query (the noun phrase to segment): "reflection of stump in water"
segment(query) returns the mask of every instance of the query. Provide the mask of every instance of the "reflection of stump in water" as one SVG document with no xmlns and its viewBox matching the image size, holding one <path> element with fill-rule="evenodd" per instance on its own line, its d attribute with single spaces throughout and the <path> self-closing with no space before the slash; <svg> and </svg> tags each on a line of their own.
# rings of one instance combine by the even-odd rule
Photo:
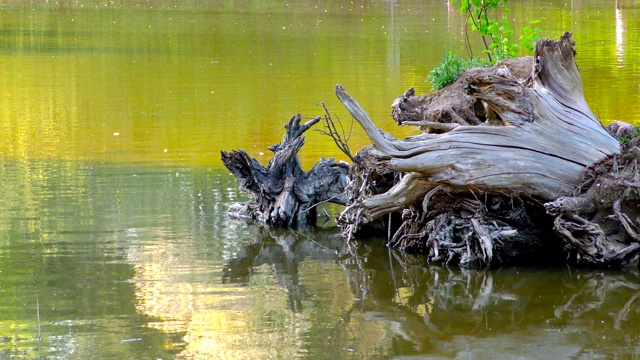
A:
<svg viewBox="0 0 640 360">
<path fill-rule="evenodd" d="M 392 324 L 400 336 L 416 335 L 411 341 L 422 349 L 450 351 L 449 356 L 456 357 L 456 342 L 462 348 L 458 351 L 466 352 L 475 339 L 484 343 L 497 345 L 511 334 L 518 334 L 515 339 L 530 339 L 540 345 L 550 334 L 558 348 L 568 347 L 577 353 L 634 355 L 636 350 L 631 344 L 640 344 L 640 333 L 636 325 L 640 322 L 640 274 L 636 272 L 566 271 L 520 268 L 515 267 L 491 271 L 479 271 L 437 266 L 422 267 L 422 257 L 393 252 L 394 259 L 385 265 L 361 255 L 359 265 L 354 264 L 346 269 L 353 288 L 369 296 L 362 308 L 376 313 L 376 320 Z M 422 317 L 424 322 L 421 328 L 403 309 Z M 393 289 L 385 289 L 380 283 L 393 285 Z"/>
<path fill-rule="evenodd" d="M 428 353 L 453 357 L 467 354 L 472 345 L 485 344 L 485 348 L 495 346 L 502 349 L 501 341 L 513 340 L 536 344 L 544 343 L 555 350 L 569 348 L 573 354 L 582 353 L 628 356 L 635 349 L 628 345 L 640 342 L 637 326 L 640 321 L 640 276 L 634 272 L 564 271 L 512 267 L 493 271 L 478 271 L 436 266 L 423 267 L 423 258 L 370 246 L 348 247 L 337 232 L 302 232 L 270 231 L 264 228 L 254 242 L 244 247 L 234 259 L 229 260 L 225 268 L 223 281 L 227 283 L 246 283 L 256 267 L 267 264 L 289 298 L 289 309 L 293 312 L 302 312 L 309 293 L 315 293 L 300 283 L 301 264 L 306 258 L 340 264 L 346 276 L 337 278 L 335 282 L 348 281 L 353 302 L 340 302 L 341 313 L 332 308 L 334 316 L 327 320 L 331 323 L 326 330 L 340 338 L 364 321 L 384 330 L 385 336 L 376 343 L 409 350 L 404 355 Z M 341 293 L 332 293 L 331 298 L 351 298 Z"/>
<path fill-rule="evenodd" d="M 561 304 L 554 309 L 554 313 L 557 318 L 568 319 L 578 319 L 582 317 L 588 318 L 595 310 L 610 316 L 605 323 L 617 330 L 622 330 L 630 325 L 638 324 L 640 320 L 640 278 L 637 274 L 626 273 L 614 274 L 598 272 L 590 273 L 578 273 L 574 276 L 579 280 L 579 284 L 574 290 L 566 295 Z"/>
<path fill-rule="evenodd" d="M 299 281 L 299 265 L 305 258 L 310 257 L 318 261 L 334 261 L 340 257 L 341 252 L 345 251 L 346 245 L 340 236 L 334 232 L 329 232 L 320 230 L 303 232 L 293 231 L 270 230 L 266 228 L 260 228 L 260 233 L 252 243 L 243 247 L 233 259 L 229 260 L 223 271 L 223 283 L 248 283 L 253 270 L 257 267 L 266 264 L 271 268 L 280 285 L 286 290 L 289 300 L 289 308 L 297 312 L 302 311 L 302 303 L 306 298 L 306 291 Z"/>
</svg>

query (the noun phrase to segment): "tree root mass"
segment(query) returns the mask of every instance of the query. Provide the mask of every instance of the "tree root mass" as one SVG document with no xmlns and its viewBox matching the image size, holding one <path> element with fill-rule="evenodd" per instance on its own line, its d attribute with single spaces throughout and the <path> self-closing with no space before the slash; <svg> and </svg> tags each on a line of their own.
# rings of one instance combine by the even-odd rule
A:
<svg viewBox="0 0 640 360">
<path fill-rule="evenodd" d="M 471 69 L 455 83 L 434 94 L 417 96 L 411 88 L 392 104 L 392 116 L 399 125 L 419 126 L 423 133 L 400 141 L 377 128 L 364 109 L 340 85 L 336 86 L 336 96 L 366 133 L 372 144 L 350 157 L 353 161 L 346 174 L 346 166 L 322 159 L 308 174 L 300 170 L 296 155 L 305 140 L 300 135 L 320 118 L 300 126 L 300 115 L 291 119 L 283 143 L 273 146 L 274 157 L 265 169 L 242 151 L 222 154 L 226 166 L 240 179 L 241 187 L 254 195 L 255 203 L 236 205 L 231 211 L 271 225 L 288 226 L 312 224 L 314 215 L 309 211 L 317 202 L 332 201 L 346 206 L 336 219 L 347 242 L 371 234 L 378 236 L 385 234 L 387 246 L 410 252 L 426 254 L 428 261 L 471 268 L 519 264 L 543 264 L 567 261 L 576 264 L 605 267 L 637 266 L 640 255 L 640 213 L 638 202 L 640 147 L 635 126 L 617 121 L 604 128 L 585 101 L 570 32 L 565 34 L 557 41 L 542 39 L 536 45 L 534 57 L 506 61 L 490 68 Z"/>
<path fill-rule="evenodd" d="M 404 251 L 426 253 L 429 261 L 475 268 L 511 264 L 541 264 L 568 260 L 572 263 L 593 266 L 637 266 L 640 247 L 637 186 L 639 185 L 637 167 L 640 151 L 631 140 L 621 148 L 619 140 L 635 132 L 629 124 L 615 123 L 604 129 L 584 100 L 571 34 L 567 33 L 559 41 L 543 40 L 537 43 L 535 57 L 514 60 L 486 69 L 472 69 L 453 84 L 435 94 L 416 96 L 412 88 L 393 102 L 392 116 L 399 124 L 419 126 L 425 133 L 405 140 L 397 140 L 379 131 L 358 103 L 339 85 L 336 89 L 337 96 L 369 135 L 372 145 L 360 151 L 350 172 L 347 189 L 348 205 L 338 218 L 346 239 L 350 239 L 369 226 L 387 229 L 387 245 Z M 370 185 L 371 179 L 388 179 L 385 184 Z M 527 76 L 525 68 L 533 69 Z"/>
</svg>

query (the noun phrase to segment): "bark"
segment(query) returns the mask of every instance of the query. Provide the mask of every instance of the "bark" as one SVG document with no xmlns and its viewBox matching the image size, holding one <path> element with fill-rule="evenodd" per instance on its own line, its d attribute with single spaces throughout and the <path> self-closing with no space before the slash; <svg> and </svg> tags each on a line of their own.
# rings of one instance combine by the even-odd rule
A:
<svg viewBox="0 0 640 360">
<path fill-rule="evenodd" d="M 393 115 L 400 124 L 419 126 L 427 132 L 401 141 L 379 130 L 361 106 L 340 86 L 336 86 L 336 95 L 369 136 L 372 144 L 359 152 L 347 188 L 349 203 L 338 219 L 348 240 L 365 225 L 382 218 L 391 232 L 388 245 L 427 252 L 431 260 L 454 261 L 464 266 L 483 266 L 535 258 L 538 262 L 546 260 L 544 254 L 559 255 L 557 237 L 552 236 L 552 221 L 562 237 L 564 226 L 547 214 L 541 204 L 572 194 L 586 179 L 591 167 L 620 154 L 620 143 L 602 126 L 585 101 L 570 32 L 565 34 L 557 41 L 543 39 L 536 44 L 534 57 L 519 61 L 530 62 L 531 75 L 524 77 L 521 63 L 508 63 L 485 69 L 475 69 L 463 75 L 456 84 L 442 90 L 440 95 L 414 97 L 410 90 L 393 103 Z M 371 179 L 382 176 L 400 180 L 373 184 Z M 459 98 L 457 106 L 445 107 Z M 393 227 L 394 215 L 401 220 Z"/>
<path fill-rule="evenodd" d="M 296 114 L 285 126 L 286 131 L 283 141 L 279 144 L 273 145 L 269 148 L 275 154 L 265 167 L 242 150 L 221 153 L 223 163 L 239 180 L 241 189 L 253 196 L 254 202 L 232 204 L 228 211 L 230 216 L 275 226 L 291 227 L 300 226 L 312 226 L 316 224 L 317 206 L 325 202 L 331 202 L 343 205 L 347 202 L 343 193 L 346 184 L 347 164 L 337 163 L 332 159 L 321 159 L 308 173 L 302 170 L 297 154 L 304 144 L 303 133 L 320 121 L 320 116 L 301 125 L 301 114 Z"/>
</svg>

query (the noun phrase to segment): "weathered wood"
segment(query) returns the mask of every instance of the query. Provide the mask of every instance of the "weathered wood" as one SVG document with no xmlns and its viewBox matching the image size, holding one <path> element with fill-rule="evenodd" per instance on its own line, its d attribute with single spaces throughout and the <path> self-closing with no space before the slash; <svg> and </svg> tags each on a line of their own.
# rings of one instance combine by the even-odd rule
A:
<svg viewBox="0 0 640 360">
<path fill-rule="evenodd" d="M 228 210 L 231 216 L 276 226 L 292 227 L 299 226 L 312 226 L 316 224 L 317 206 L 325 201 L 344 205 L 346 201 L 343 191 L 346 185 L 347 165 L 330 159 L 322 159 L 307 173 L 302 170 L 297 154 L 304 144 L 304 138 L 302 134 L 318 122 L 320 117 L 315 118 L 301 125 L 301 114 L 296 114 L 285 126 L 286 131 L 283 141 L 269 148 L 275 154 L 265 168 L 257 160 L 252 158 L 243 150 L 227 152 L 221 151 L 222 162 L 236 177 L 240 183 L 240 188 L 254 197 L 254 202 L 232 204 Z"/>
<path fill-rule="evenodd" d="M 416 96 L 413 87 L 393 102 L 392 107 L 392 116 L 399 125 L 413 125 L 420 126 L 426 130 L 439 130 L 432 125 L 446 123 L 458 125 L 479 125 L 485 123 L 491 116 L 480 101 L 466 91 L 467 84 L 465 77 L 473 77 L 485 73 L 486 69 L 482 68 L 475 68 L 470 70 L 457 81 L 438 92 Z M 509 74 L 522 83 L 530 81 L 532 71 L 533 57 L 529 56 L 516 59 L 506 59 L 497 66 L 497 70 Z"/>
<path fill-rule="evenodd" d="M 340 86 L 335 87 L 337 96 L 366 132 L 374 146 L 366 152 L 365 161 L 382 171 L 410 172 L 416 174 L 399 186 L 406 189 L 408 182 L 419 181 L 424 184 L 417 186 L 423 193 L 440 184 L 515 194 L 526 194 L 544 200 L 552 200 L 569 193 L 583 181 L 587 167 L 619 152 L 619 143 L 604 128 L 590 110 L 583 98 L 581 82 L 573 57 L 573 50 L 570 36 L 565 36 L 559 42 L 539 41 L 536 47 L 536 64 L 532 86 L 526 86 L 500 72 L 487 73 L 468 79 L 470 93 L 487 104 L 502 120 L 502 126 L 459 126 L 448 132 L 425 139 L 398 140 L 382 135 L 359 104 Z M 394 189 L 402 194 L 388 198 L 395 199 L 404 196 L 408 198 L 419 196 L 414 189 L 410 194 Z M 557 68 L 566 63 L 567 67 L 565 73 L 559 73 Z M 366 211 L 381 215 L 375 209 L 377 202 Z M 562 58 L 563 64 L 557 64 Z"/>
<path fill-rule="evenodd" d="M 584 98 L 580 76 L 574 58 L 575 53 L 570 33 L 565 33 L 558 42 L 544 39 L 537 43 L 531 65 L 532 73 L 528 79 L 513 75 L 508 66 L 472 70 L 465 74 L 457 86 L 465 91 L 464 103 L 468 108 L 464 111 L 457 109 L 446 113 L 456 125 L 448 127 L 438 124 L 443 118 L 434 118 L 434 112 L 407 93 L 394 103 L 394 115 L 399 117 L 400 112 L 412 114 L 413 118 L 404 116 L 404 122 L 439 131 L 401 140 L 380 131 L 359 104 L 340 85 L 336 86 L 336 95 L 368 135 L 373 145 L 358 152 L 357 160 L 376 173 L 406 174 L 385 193 L 370 191 L 368 196 L 350 196 L 350 204 L 340 217 L 343 230 L 349 238 L 364 223 L 393 212 L 418 212 L 422 218 L 420 229 L 413 226 L 398 229 L 402 236 L 416 236 L 440 215 L 428 210 L 430 193 L 442 189 L 461 198 L 473 199 L 491 194 L 509 199 L 520 198 L 525 207 L 536 206 L 570 194 L 583 182 L 590 166 L 620 153 L 620 144 L 602 125 L 589 108 Z M 515 237 L 508 234 L 524 232 L 517 222 L 494 227 L 496 216 L 481 201 L 472 209 L 451 209 L 448 219 L 454 227 L 468 231 L 464 239 L 456 242 L 454 233 L 449 238 L 437 240 L 426 234 L 412 243 L 425 242 L 432 258 L 442 258 L 439 254 L 449 251 L 458 252 L 457 260 L 475 258 L 482 264 L 489 265 L 498 253 L 488 248 L 494 243 L 506 244 Z M 431 114 L 420 120 L 414 116 L 418 114 Z M 521 242 L 531 241 L 530 236 L 517 240 Z M 367 180 L 361 180 L 361 187 L 367 187 Z M 411 103 L 415 108 L 410 110 L 406 103 Z"/>
</svg>

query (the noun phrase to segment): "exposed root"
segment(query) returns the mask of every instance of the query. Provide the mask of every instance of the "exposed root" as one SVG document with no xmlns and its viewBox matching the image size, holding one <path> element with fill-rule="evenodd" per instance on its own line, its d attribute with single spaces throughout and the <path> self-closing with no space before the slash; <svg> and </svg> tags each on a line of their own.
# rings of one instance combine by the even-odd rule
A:
<svg viewBox="0 0 640 360">
<path fill-rule="evenodd" d="M 590 179 L 574 195 L 560 198 L 555 201 L 545 204 L 548 212 L 557 216 L 554 222 L 554 229 L 565 242 L 571 260 L 576 263 L 594 266 L 637 266 L 640 258 L 640 209 L 638 208 L 640 176 L 638 172 L 638 163 L 640 150 L 637 146 L 640 142 L 640 138 L 635 138 L 626 142 L 622 154 L 594 167 L 590 174 Z M 608 131 L 620 137 L 630 136 L 631 132 L 624 124 L 617 122 L 609 126 Z"/>
<path fill-rule="evenodd" d="M 361 205 L 363 199 L 377 193 L 385 192 L 392 187 L 395 181 L 394 174 L 386 174 L 382 175 L 363 164 L 357 155 L 355 161 L 351 166 L 347 178 L 347 184 L 345 188 L 345 192 L 348 196 L 346 208 L 338 215 L 337 220 L 341 227 L 344 236 L 348 243 L 351 241 L 356 233 L 362 234 L 362 229 L 364 225 L 368 225 L 364 232 L 372 228 L 366 216 L 364 209 Z"/>
<path fill-rule="evenodd" d="M 536 208 L 532 204 L 502 195 L 476 194 L 469 192 L 461 194 L 442 186 L 433 189 L 411 206 L 403 208 L 400 213 L 399 223 L 391 230 L 392 234 L 387 241 L 387 246 L 406 252 L 426 254 L 428 262 L 435 262 L 467 268 L 479 268 L 514 263 L 549 262 L 549 256 L 540 258 L 544 252 L 554 245 L 550 242 L 546 243 L 544 239 L 551 239 L 549 232 L 539 229 L 540 219 L 545 217 L 540 206 Z M 370 226 L 359 201 L 353 201 L 347 211 L 343 212 L 338 220 L 342 227 L 346 238 L 350 241 L 354 235 L 361 235 L 361 231 Z M 355 177 L 350 185 L 360 184 L 359 190 L 364 190 L 370 196 L 376 189 L 372 187 L 363 187 L 364 182 L 376 176 L 369 169 L 366 176 Z M 382 232 L 379 228 L 390 223 L 377 222 L 373 227 L 378 234 Z M 530 218 L 530 214 L 537 214 L 536 223 Z M 352 168 L 351 181 L 357 172 Z M 391 186 L 392 182 L 388 182 L 383 188 Z"/>
</svg>

